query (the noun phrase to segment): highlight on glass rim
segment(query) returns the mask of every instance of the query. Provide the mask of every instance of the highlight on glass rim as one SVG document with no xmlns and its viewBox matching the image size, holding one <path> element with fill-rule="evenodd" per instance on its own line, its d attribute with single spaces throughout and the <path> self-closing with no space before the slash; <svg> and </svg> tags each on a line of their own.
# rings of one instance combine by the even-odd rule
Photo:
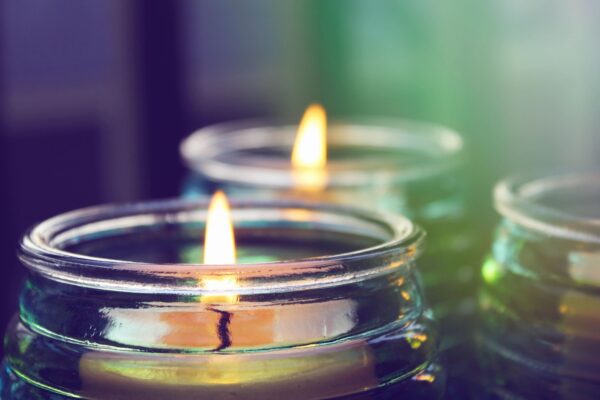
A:
<svg viewBox="0 0 600 400">
<path fill-rule="evenodd" d="M 600 7 L 591 0 L 568 2 L 467 2 L 430 4 L 417 1 L 311 0 L 284 2 L 273 0 L 79 1 L 6 0 L 0 4 L 4 18 L 0 35 L 0 159 L 2 239 L 0 243 L 1 289 L 0 399 L 5 400 L 236 400 L 463 400 L 543 399 L 583 400 L 600 398 L 600 293 L 600 145 L 598 107 L 600 95 Z"/>
</svg>

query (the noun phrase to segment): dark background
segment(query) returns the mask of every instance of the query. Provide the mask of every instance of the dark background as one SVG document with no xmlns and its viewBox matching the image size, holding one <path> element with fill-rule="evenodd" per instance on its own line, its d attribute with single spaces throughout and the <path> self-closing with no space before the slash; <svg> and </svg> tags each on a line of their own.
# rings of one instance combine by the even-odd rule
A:
<svg viewBox="0 0 600 400">
<path fill-rule="evenodd" d="M 469 147 L 472 214 L 480 225 L 481 236 L 490 236 L 495 218 L 489 192 L 497 178 L 516 170 L 597 165 L 600 146 L 598 127 L 600 123 L 600 3 L 593 0 L 553 1 L 546 0 L 502 1 L 461 0 L 445 4 L 436 1 L 242 0 L 0 0 L 0 274 L 0 327 L 13 315 L 24 270 L 14 257 L 21 233 L 34 223 L 64 211 L 100 203 L 177 196 L 184 173 L 178 152 L 179 141 L 193 130 L 215 122 L 250 117 L 284 117 L 296 122 L 309 102 L 322 101 L 334 119 L 346 115 L 387 115 L 427 120 L 449 125 L 464 134 Z"/>
</svg>

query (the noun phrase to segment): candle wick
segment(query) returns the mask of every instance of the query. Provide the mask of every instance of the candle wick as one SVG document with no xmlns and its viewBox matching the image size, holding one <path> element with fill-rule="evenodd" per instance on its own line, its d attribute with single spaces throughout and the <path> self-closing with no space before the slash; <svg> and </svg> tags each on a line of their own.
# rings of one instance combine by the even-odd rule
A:
<svg viewBox="0 0 600 400">
<path fill-rule="evenodd" d="M 221 315 L 220 316 L 217 326 L 217 332 L 220 342 L 220 343 L 216 348 L 211 351 L 217 352 L 227 348 L 232 345 L 229 327 L 232 316 L 230 312 L 223 311 L 213 308 L 208 309 Z"/>
</svg>

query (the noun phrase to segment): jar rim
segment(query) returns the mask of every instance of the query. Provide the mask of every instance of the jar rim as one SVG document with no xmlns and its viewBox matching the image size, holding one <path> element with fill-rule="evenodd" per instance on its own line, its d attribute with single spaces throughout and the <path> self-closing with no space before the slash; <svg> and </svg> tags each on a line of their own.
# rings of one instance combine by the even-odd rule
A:
<svg viewBox="0 0 600 400">
<path fill-rule="evenodd" d="M 494 190 L 495 208 L 502 216 L 519 225 L 531 230 L 547 235 L 570 240 L 593 243 L 600 243 L 600 215 L 596 218 L 580 215 L 566 207 L 559 207 L 555 204 L 548 204 L 548 198 L 555 196 L 581 195 L 584 190 L 587 194 L 591 190 L 595 200 L 600 200 L 600 172 L 586 171 L 588 172 L 566 172 L 549 175 L 534 174 L 517 176 L 505 179 L 497 184 Z"/>
<path fill-rule="evenodd" d="M 402 152 L 409 150 L 428 157 L 426 162 L 413 161 L 393 168 L 366 168 L 376 157 L 358 159 L 352 162 L 343 164 L 328 160 L 328 187 L 358 187 L 383 179 L 400 183 L 418 180 L 438 175 L 455 167 L 462 162 L 464 150 L 463 138 L 455 131 L 443 126 L 414 120 L 370 117 L 339 120 L 328 124 L 328 149 L 345 146 L 367 148 L 381 153 L 393 151 Z M 248 120 L 211 125 L 195 131 L 181 142 L 180 151 L 183 160 L 190 169 L 218 182 L 274 188 L 294 189 L 294 180 L 288 157 L 282 158 L 278 165 L 268 164 L 263 158 L 254 158 L 236 154 L 235 163 L 221 159 L 224 154 L 276 145 L 291 150 L 296 133 L 297 126 L 274 121 Z"/>
<path fill-rule="evenodd" d="M 285 201 L 265 200 L 247 201 L 232 199 L 232 210 L 269 210 L 274 211 L 301 210 L 373 224 L 388 232 L 389 237 L 377 244 L 366 248 L 344 253 L 299 259 L 231 265 L 213 265 L 182 263 L 148 263 L 126 260 L 103 258 L 71 252 L 60 247 L 66 238 L 78 232 L 93 234 L 93 229 L 102 229 L 111 219 L 124 218 L 121 227 L 130 228 L 155 223 L 183 224 L 192 213 L 194 218 L 204 217 L 208 204 L 208 199 L 169 199 L 125 204 L 111 204 L 85 208 L 58 215 L 36 225 L 24 235 L 20 245 L 19 258 L 29 269 L 47 278 L 64 283 L 103 290 L 127 292 L 202 295 L 235 293 L 240 294 L 272 293 L 342 285 L 384 275 L 411 264 L 422 250 L 425 233 L 407 218 L 399 215 L 384 214 L 356 207 L 301 201 Z M 204 277 L 236 276 L 245 282 L 233 290 L 227 290 L 190 285 L 190 279 L 198 280 L 199 273 Z M 287 214 L 280 213 L 281 218 Z"/>
</svg>

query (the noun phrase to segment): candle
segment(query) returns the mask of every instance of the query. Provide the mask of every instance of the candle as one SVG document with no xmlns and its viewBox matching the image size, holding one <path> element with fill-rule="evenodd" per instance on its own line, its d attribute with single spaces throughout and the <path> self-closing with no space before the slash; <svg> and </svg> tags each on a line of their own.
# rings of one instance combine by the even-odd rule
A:
<svg viewBox="0 0 600 400">
<path fill-rule="evenodd" d="M 465 217 L 464 184 L 460 168 L 464 157 L 462 139 L 458 134 L 447 128 L 425 123 L 403 120 L 360 119 L 328 122 L 324 108 L 314 103 L 307 109 L 298 126 L 253 122 L 231 123 L 206 127 L 192 134 L 181 145 L 182 156 L 191 171 L 183 187 L 183 195 L 191 198 L 221 186 L 237 197 L 292 198 L 356 205 L 408 215 L 425 228 L 429 235 L 428 249 L 419 266 L 424 283 L 426 298 L 433 308 L 441 324 L 443 347 L 448 349 L 447 358 L 459 382 L 456 386 L 463 390 L 466 386 L 464 377 L 471 376 L 474 344 L 471 339 L 474 323 L 476 276 L 475 269 L 481 258 L 475 243 L 476 236 Z M 468 396 L 461 392 L 455 397 Z"/>
<path fill-rule="evenodd" d="M 440 398 L 444 386 L 443 373 L 436 361 L 435 338 L 427 314 L 423 313 L 421 294 L 412 269 L 422 247 L 423 233 L 407 219 L 328 205 L 275 202 L 233 203 L 230 218 L 224 196 L 218 193 L 208 215 L 206 202 L 169 201 L 103 207 L 71 212 L 41 223 L 23 238 L 20 257 L 31 272 L 21 296 L 21 312 L 8 329 L 2 398 L 10 399 L 46 396 L 77 396 L 87 399 L 219 398 L 226 399 L 313 399 L 402 394 L 424 398 Z M 202 255 L 209 264 L 197 264 Z M 204 232 L 204 247 L 199 243 Z M 221 246 L 215 251 L 208 246 Z"/>
<path fill-rule="evenodd" d="M 525 398 L 594 398 L 600 389 L 600 378 L 597 372 L 600 337 L 597 332 L 600 319 L 600 299 L 597 292 L 600 282 L 598 278 L 598 263 L 600 252 L 600 232 L 598 228 L 597 209 L 600 199 L 600 177 L 596 174 L 569 174 L 549 177 L 532 176 L 509 179 L 498 184 L 495 193 L 496 207 L 503 217 L 494 242 L 493 252 L 482 267 L 484 282 L 480 298 L 483 318 L 480 330 L 483 364 L 486 372 L 483 384 L 487 392 Z"/>
</svg>

